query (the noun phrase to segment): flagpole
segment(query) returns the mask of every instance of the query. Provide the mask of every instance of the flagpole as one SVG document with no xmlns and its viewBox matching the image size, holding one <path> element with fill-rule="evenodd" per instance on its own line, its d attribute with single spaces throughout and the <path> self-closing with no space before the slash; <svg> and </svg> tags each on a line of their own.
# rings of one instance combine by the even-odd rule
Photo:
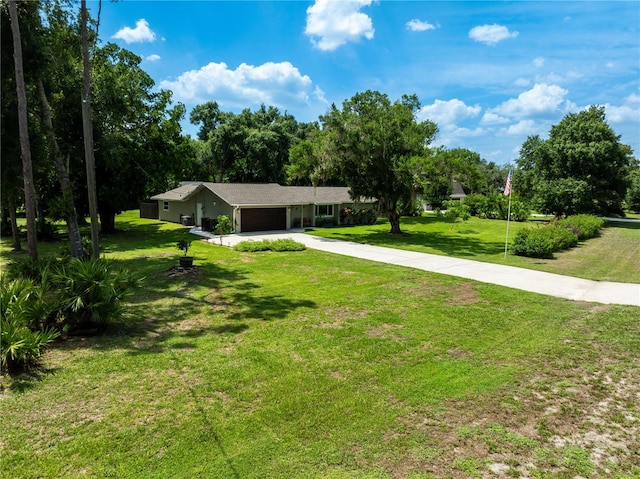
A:
<svg viewBox="0 0 640 479">
<path fill-rule="evenodd" d="M 509 229 L 510 221 L 511 201 L 511 190 L 509 193 L 508 215 L 507 221 L 506 236 L 505 244 L 504 257 L 506 260 L 508 247 Z"/>
<path fill-rule="evenodd" d="M 511 203 L 512 197 L 512 179 L 513 171 L 514 170 L 510 169 L 506 183 L 505 188 L 504 195 L 508 194 L 509 196 L 508 212 L 507 223 L 505 244 L 504 255 L 505 260 L 507 256 L 508 246 L 509 231 L 510 221 Z"/>
</svg>

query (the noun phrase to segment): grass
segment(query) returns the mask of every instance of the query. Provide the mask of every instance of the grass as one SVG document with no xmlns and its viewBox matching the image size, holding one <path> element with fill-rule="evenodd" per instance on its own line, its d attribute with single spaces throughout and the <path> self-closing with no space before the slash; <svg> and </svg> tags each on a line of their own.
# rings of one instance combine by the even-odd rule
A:
<svg viewBox="0 0 640 479">
<path fill-rule="evenodd" d="M 180 254 L 174 243 L 189 234 L 180 226 L 139 219 L 131 212 L 116 218 L 120 233 L 102 241 L 107 256 L 148 277 L 144 287 L 129 304 L 127 321 L 98 337 L 75 337 L 57 343 L 46 355 L 43 369 L 35 374 L 3 379 L 0 424 L 1 477 L 180 478 L 405 478 L 488 477 L 497 469 L 509 477 L 637 477 L 640 472 L 640 408 L 637 403 L 640 348 L 639 308 L 572 302 L 449 277 L 310 250 L 288 253 L 244 253 L 194 240 L 191 248 L 198 270 L 186 274 L 171 271 Z M 14 257 L 3 249 L 3 261 Z M 44 245 L 56 251 L 61 245 Z"/>
<path fill-rule="evenodd" d="M 466 222 L 453 224 L 448 218 L 431 215 L 427 216 L 402 218 L 401 225 L 404 235 L 398 236 L 390 235 L 388 222 L 380 219 L 375 225 L 317 228 L 308 232 L 313 235 L 433 254 L 449 256 L 539 270 L 588 279 L 619 282 L 640 283 L 640 223 L 609 222 L 599 237 L 582 242 L 578 247 L 568 251 L 556 253 L 554 259 L 547 260 L 521 257 L 510 254 L 504 257 L 506 233 L 506 221 L 472 218 Z M 533 220 L 525 223 L 511 222 L 509 236 L 512 240 L 517 231 L 543 222 L 545 220 Z"/>
</svg>

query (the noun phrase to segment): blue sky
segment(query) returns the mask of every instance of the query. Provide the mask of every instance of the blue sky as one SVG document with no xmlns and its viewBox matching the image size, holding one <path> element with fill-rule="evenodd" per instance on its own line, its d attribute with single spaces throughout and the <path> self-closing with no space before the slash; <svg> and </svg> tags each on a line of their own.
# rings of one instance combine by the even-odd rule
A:
<svg viewBox="0 0 640 479">
<path fill-rule="evenodd" d="M 417 94 L 423 106 L 417 118 L 434 120 L 441 129 L 435 144 L 465 148 L 479 152 L 485 160 L 503 164 L 513 161 L 526 137 L 537 133 L 546 139 L 550 127 L 568 114 L 595 104 L 605 106 L 608 122 L 625 143 L 632 146 L 636 157 L 640 157 L 640 4 L 636 1 L 570 1 L 464 2 L 341 0 L 289 1 L 214 1 L 126 0 L 115 3 L 102 1 L 100 40 L 115 42 L 143 57 L 142 66 L 160 87 L 174 91 L 174 99 L 191 107 L 214 99 L 225 112 L 271 105 L 294 115 L 298 121 L 314 121 L 330 107 L 368 89 L 377 90 L 396 100 L 403 94 Z M 184 121 L 183 132 L 195 135 L 196 127 Z M 97 14 L 97 2 L 88 1 L 93 14 Z"/>
</svg>

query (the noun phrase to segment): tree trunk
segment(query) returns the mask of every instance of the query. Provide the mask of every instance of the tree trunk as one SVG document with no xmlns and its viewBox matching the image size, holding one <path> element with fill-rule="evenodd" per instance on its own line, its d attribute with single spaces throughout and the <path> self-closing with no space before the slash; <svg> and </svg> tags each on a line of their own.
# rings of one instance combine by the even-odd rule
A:
<svg viewBox="0 0 640 479">
<path fill-rule="evenodd" d="M 38 78 L 37 84 L 42 110 L 43 121 L 47 136 L 51 145 L 53 158 L 61 188 L 63 202 L 68 230 L 69 241 L 71 257 L 82 258 L 83 254 L 82 242 L 77 219 L 77 215 L 73 200 L 73 191 L 70 180 L 68 169 L 61 155 L 55 135 L 52 123 L 50 105 L 47 98 L 41 78 Z"/>
<path fill-rule="evenodd" d="M 388 217 L 391 227 L 390 234 L 398 234 L 398 235 L 402 234 L 402 232 L 400 228 L 400 219 L 401 215 L 396 211 L 393 211 L 388 213 Z"/>
<path fill-rule="evenodd" d="M 11 228 L 12 232 L 13 244 L 13 249 L 18 252 L 22 250 L 20 238 L 19 231 L 17 223 L 16 208 L 15 200 L 13 196 L 9 196 L 8 201 Z"/>
<path fill-rule="evenodd" d="M 100 255 L 99 234 L 97 190 L 95 174 L 95 162 L 93 138 L 93 127 L 90 88 L 90 68 L 88 44 L 87 19 L 87 13 L 86 0 L 81 0 L 81 27 L 83 58 L 83 81 L 82 114 L 86 170 L 87 174 L 87 182 L 89 209 L 91 223 L 92 257 L 97 259 Z"/>
<path fill-rule="evenodd" d="M 115 219 L 116 213 L 107 207 L 106 210 L 104 207 L 100 209 L 101 231 L 102 234 L 111 234 L 115 233 Z"/>
<path fill-rule="evenodd" d="M 19 132 L 23 171 L 24 195 L 27 225 L 27 237 L 29 254 L 32 259 L 37 260 L 38 256 L 35 196 L 35 192 L 28 127 L 26 89 L 24 77 L 21 39 L 16 0 L 9 0 L 9 10 L 14 52 L 14 61 L 17 97 L 18 101 L 18 116 Z"/>
</svg>

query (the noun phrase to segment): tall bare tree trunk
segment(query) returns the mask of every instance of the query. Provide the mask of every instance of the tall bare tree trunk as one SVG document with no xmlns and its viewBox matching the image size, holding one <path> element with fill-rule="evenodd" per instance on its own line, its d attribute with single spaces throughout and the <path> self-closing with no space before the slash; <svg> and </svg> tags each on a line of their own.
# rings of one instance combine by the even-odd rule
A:
<svg viewBox="0 0 640 479">
<path fill-rule="evenodd" d="M 82 243 L 80 232 L 77 219 L 77 214 L 73 200 L 73 191 L 70 180 L 68 168 L 61 155 L 53 127 L 50 105 L 46 95 L 42 79 L 38 77 L 37 85 L 42 111 L 43 121 L 46 133 L 52 149 L 52 154 L 61 188 L 70 245 L 70 250 L 72 257 L 82 258 L 83 254 Z"/>
<path fill-rule="evenodd" d="M 13 247 L 14 251 L 22 251 L 22 249 L 17 222 L 16 208 L 16 204 L 13 195 L 8 196 L 8 202 L 10 218 L 11 230 L 12 228 Z"/>
<path fill-rule="evenodd" d="M 13 42 L 16 86 L 18 105 L 18 122 L 23 171 L 24 193 L 27 227 L 27 237 L 29 254 L 32 259 L 37 260 L 38 256 L 36 221 L 35 191 L 28 128 L 26 90 L 24 77 L 21 38 L 18 16 L 16 0 L 8 0 L 9 11 Z"/>
<path fill-rule="evenodd" d="M 88 43 L 87 18 L 87 13 L 86 0 L 81 0 L 81 27 L 83 58 L 83 82 L 82 113 L 85 155 L 85 163 L 86 165 L 89 211 L 91 222 L 92 258 L 99 258 L 100 254 L 99 235 L 98 210 L 97 190 L 95 174 L 95 162 L 93 142 L 93 129 L 90 86 L 90 67 Z"/>
</svg>

